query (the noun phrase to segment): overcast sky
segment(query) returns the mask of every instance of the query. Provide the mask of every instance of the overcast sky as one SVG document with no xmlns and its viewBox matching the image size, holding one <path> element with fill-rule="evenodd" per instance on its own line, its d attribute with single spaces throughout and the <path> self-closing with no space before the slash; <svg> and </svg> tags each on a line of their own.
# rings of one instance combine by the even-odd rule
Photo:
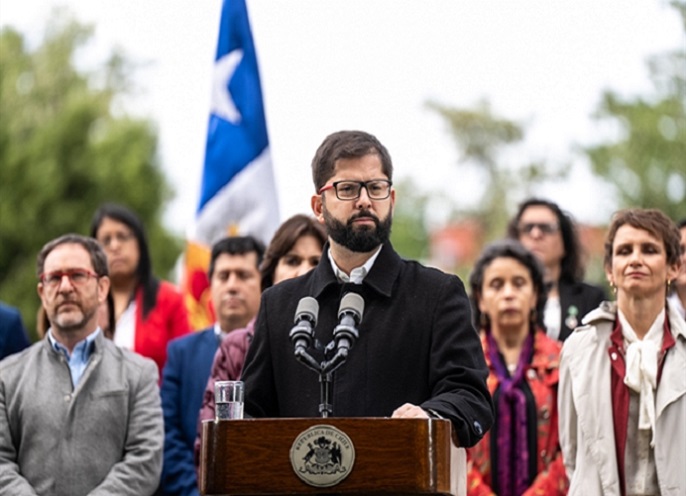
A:
<svg viewBox="0 0 686 496">
<path fill-rule="evenodd" d="M 396 168 L 396 180 L 410 176 L 420 190 L 449 194 L 459 206 L 477 206 L 482 192 L 478 178 L 457 163 L 459 155 L 442 119 L 424 106 L 427 99 L 458 107 L 469 107 L 487 98 L 498 115 L 527 124 L 527 141 L 507 158 L 513 162 L 539 159 L 554 163 L 572 159 L 575 168 L 571 180 L 536 192 L 557 201 L 583 222 L 604 222 L 614 207 L 597 188 L 589 200 L 588 163 L 572 152 L 574 144 L 591 142 L 602 129 L 590 119 L 604 88 L 627 95 L 652 93 L 645 60 L 650 55 L 683 46 L 685 40 L 676 11 L 660 0 L 461 1 L 455 0 L 247 0 L 259 62 L 282 220 L 296 212 L 308 212 L 312 187 L 308 163 L 325 135 L 341 129 L 361 129 L 373 133 L 389 148 Z M 140 95 L 128 103 L 128 110 L 158 122 L 160 137 L 160 160 L 177 194 L 165 215 L 168 226 L 182 234 L 193 220 L 199 194 L 210 95 L 212 67 L 222 0 L 183 2 L 176 0 L 0 0 L 0 25 L 11 24 L 38 40 L 53 5 L 66 5 L 80 21 L 95 24 L 96 40 L 83 60 L 100 60 L 115 44 L 143 66 L 135 73 Z"/>
</svg>

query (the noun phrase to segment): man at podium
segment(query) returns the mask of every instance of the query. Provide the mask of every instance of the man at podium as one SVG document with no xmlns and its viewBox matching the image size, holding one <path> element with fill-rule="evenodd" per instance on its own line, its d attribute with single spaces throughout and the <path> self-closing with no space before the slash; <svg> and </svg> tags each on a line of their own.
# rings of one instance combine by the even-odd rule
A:
<svg viewBox="0 0 686 496">
<path fill-rule="evenodd" d="M 245 414 L 254 417 L 309 417 L 326 416 L 347 417 L 444 418 L 451 421 L 460 447 L 469 447 L 479 441 L 493 422 L 493 407 L 486 383 L 488 372 L 477 334 L 472 327 L 470 305 L 462 282 L 458 277 L 402 259 L 394 250 L 389 240 L 396 194 L 392 186 L 392 163 L 388 151 L 373 135 L 359 131 L 341 131 L 327 137 L 316 152 L 312 165 L 315 193 L 310 201 L 314 215 L 326 228 L 328 239 L 320 264 L 307 274 L 272 287 L 263 294 L 253 342 L 248 353 L 242 379 L 245 383 Z M 314 365 L 331 363 L 344 347 L 345 362 L 329 375 L 330 389 L 323 395 L 319 379 L 328 379 L 324 373 L 317 374 Z M 354 293 L 363 299 L 363 307 L 351 312 L 354 318 L 344 321 L 347 312 L 340 302 L 349 293 Z M 309 319 L 312 333 L 303 340 L 301 334 L 291 339 L 294 317 Z M 317 309 L 302 317 L 299 303 L 305 297 L 315 298 Z M 300 356 L 307 355 L 310 366 L 306 366 L 294 356 L 294 348 L 300 348 Z"/>
</svg>

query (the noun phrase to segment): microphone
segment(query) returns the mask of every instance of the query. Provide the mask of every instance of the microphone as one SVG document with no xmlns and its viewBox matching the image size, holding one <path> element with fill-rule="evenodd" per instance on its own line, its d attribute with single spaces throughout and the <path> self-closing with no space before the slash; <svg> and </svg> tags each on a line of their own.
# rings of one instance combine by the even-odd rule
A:
<svg viewBox="0 0 686 496">
<path fill-rule="evenodd" d="M 290 330 L 289 337 L 295 348 L 295 352 L 296 356 L 303 354 L 307 348 L 311 346 L 314 335 L 314 327 L 316 326 L 319 309 L 319 305 L 316 299 L 308 296 L 301 299 L 297 306 L 294 319 L 295 326 Z"/>
<path fill-rule="evenodd" d="M 350 292 L 344 295 L 339 306 L 338 316 L 339 320 L 339 325 L 337 325 L 333 331 L 333 338 L 337 348 L 337 352 L 347 357 L 347 353 L 352 347 L 359 336 L 359 333 L 356 327 L 360 322 L 362 318 L 365 304 L 363 298 L 358 294 Z"/>
</svg>

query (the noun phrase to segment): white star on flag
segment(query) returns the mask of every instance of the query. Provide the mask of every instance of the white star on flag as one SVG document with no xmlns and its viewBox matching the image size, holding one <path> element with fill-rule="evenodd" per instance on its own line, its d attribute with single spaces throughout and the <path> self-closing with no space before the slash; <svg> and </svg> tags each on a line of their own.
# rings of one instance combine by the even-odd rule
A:
<svg viewBox="0 0 686 496">
<path fill-rule="evenodd" d="M 202 180 L 195 222 L 188 231 L 183 287 L 193 329 L 202 329 L 217 321 L 210 303 L 210 292 L 207 274 L 212 244 L 228 235 L 253 235 L 267 245 L 280 224 L 275 179 L 272 164 L 257 61 L 245 0 L 223 0 L 219 34 L 213 72 L 213 79 Z"/>
<path fill-rule="evenodd" d="M 234 103 L 229 90 L 229 83 L 236 69 L 240 63 L 243 57 L 243 50 L 236 49 L 217 60 L 214 67 L 213 80 L 212 98 L 210 111 L 220 117 L 230 122 L 235 125 L 241 122 L 241 115 Z"/>
</svg>

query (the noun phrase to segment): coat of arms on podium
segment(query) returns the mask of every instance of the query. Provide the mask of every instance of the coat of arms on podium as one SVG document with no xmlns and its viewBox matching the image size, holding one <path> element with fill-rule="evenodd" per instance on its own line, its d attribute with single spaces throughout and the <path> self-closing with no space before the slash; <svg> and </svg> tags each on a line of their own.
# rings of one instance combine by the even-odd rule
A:
<svg viewBox="0 0 686 496">
<path fill-rule="evenodd" d="M 297 436 L 292 445 L 290 455 L 291 464 L 297 476 L 309 485 L 317 487 L 330 487 L 339 483 L 347 477 L 353 468 L 355 453 L 354 447 L 349 437 L 342 431 L 330 425 L 316 425 L 304 431 Z"/>
</svg>

